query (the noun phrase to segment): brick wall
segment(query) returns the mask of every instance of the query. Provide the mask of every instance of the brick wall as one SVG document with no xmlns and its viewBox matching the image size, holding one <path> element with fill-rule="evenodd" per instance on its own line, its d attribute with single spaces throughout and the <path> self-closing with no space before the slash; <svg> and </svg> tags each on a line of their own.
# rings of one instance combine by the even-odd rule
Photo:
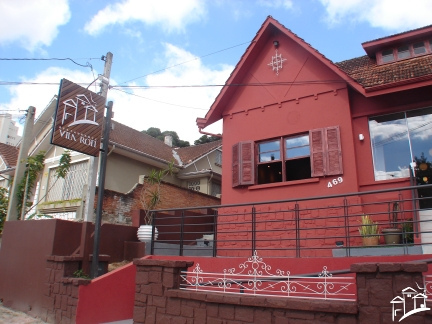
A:
<svg viewBox="0 0 432 324">
<path fill-rule="evenodd" d="M 423 263 L 403 263 L 353 264 L 351 269 L 356 275 L 358 301 L 337 301 L 237 295 L 230 295 L 221 293 L 197 292 L 189 290 L 180 290 L 180 271 L 185 268 L 191 266 L 192 262 L 178 261 L 142 260 L 133 261 L 137 267 L 134 314 L 133 321 L 137 324 L 164 323 L 218 324 L 229 323 L 260 323 L 264 324 L 301 323 L 367 324 L 381 324 L 392 323 L 392 307 L 390 301 L 396 296 L 400 295 L 402 290 L 407 287 L 416 287 L 415 283 L 422 283 L 422 272 L 427 271 L 427 265 Z M 426 324 L 432 322 L 432 311 L 420 312 L 404 319 L 404 323 Z"/>
<path fill-rule="evenodd" d="M 50 323 L 72 324 L 76 322 L 76 313 L 79 295 L 79 285 L 90 285 L 90 280 L 78 278 L 73 278 L 73 273 L 79 269 L 81 257 L 51 256 L 47 260 L 45 289 L 42 314 L 40 316 L 43 321 Z"/>
<path fill-rule="evenodd" d="M 296 204 L 294 202 L 286 203 L 259 205 L 255 206 L 256 220 L 256 248 L 264 256 L 296 257 L 296 226 L 299 230 L 299 241 L 302 257 L 324 257 L 331 256 L 331 248 L 324 250 L 323 247 L 335 247 L 335 240 L 345 240 L 345 219 L 342 215 L 362 215 L 361 197 L 350 197 L 346 199 L 347 209 L 345 213 L 344 199 L 327 199 L 323 201 L 303 201 Z M 250 255 L 252 240 L 252 206 L 238 206 L 221 208 L 218 213 L 218 256 L 246 256 Z M 361 240 L 358 236 L 358 217 L 350 217 L 348 227 L 351 246 L 361 246 Z M 236 240 L 231 239 L 236 236 Z"/>
<path fill-rule="evenodd" d="M 142 184 L 137 184 L 129 193 L 124 194 L 113 191 L 107 190 L 104 191 L 103 210 L 103 222 L 132 225 L 132 211 L 142 209 L 140 202 L 140 196 L 142 192 Z M 164 182 L 161 185 L 161 201 L 156 209 L 180 208 L 187 207 L 207 206 L 214 205 L 220 205 L 220 199 L 215 197 L 204 194 L 168 183 Z M 96 206 L 97 198 L 95 198 L 95 210 Z"/>
</svg>

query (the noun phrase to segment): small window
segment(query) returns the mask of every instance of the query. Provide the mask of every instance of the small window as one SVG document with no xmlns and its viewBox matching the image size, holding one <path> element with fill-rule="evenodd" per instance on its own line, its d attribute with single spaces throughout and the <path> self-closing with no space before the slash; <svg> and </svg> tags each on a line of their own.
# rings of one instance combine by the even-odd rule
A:
<svg viewBox="0 0 432 324">
<path fill-rule="evenodd" d="M 309 134 L 285 139 L 285 145 L 286 159 L 285 163 L 286 173 L 286 181 L 298 180 L 311 178 L 310 148 L 309 145 Z"/>
<path fill-rule="evenodd" d="M 382 55 L 382 62 L 385 63 L 392 62 L 394 60 L 393 53 L 393 49 L 383 50 L 381 57 Z"/>
<path fill-rule="evenodd" d="M 398 59 L 403 59 L 408 58 L 412 55 L 410 55 L 409 46 L 407 45 L 403 45 L 405 46 L 398 47 L 397 50 L 397 55 Z"/>
<path fill-rule="evenodd" d="M 414 43 L 413 46 L 414 55 L 418 55 L 426 53 L 426 49 L 424 43 L 425 42 L 417 42 L 419 43 Z"/>
<path fill-rule="evenodd" d="M 263 142 L 258 144 L 258 183 L 261 184 L 267 183 L 282 182 L 282 163 L 280 157 L 280 140 L 271 140 L 273 141 Z"/>
</svg>

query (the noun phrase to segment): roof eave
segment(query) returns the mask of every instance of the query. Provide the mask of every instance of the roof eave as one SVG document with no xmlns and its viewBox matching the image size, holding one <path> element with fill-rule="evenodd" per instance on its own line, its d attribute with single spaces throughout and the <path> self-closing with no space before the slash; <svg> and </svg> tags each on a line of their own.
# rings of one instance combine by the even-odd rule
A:
<svg viewBox="0 0 432 324">
<path fill-rule="evenodd" d="M 424 76 L 407 80 L 404 80 L 396 82 L 365 88 L 365 96 L 370 97 L 387 94 L 397 92 L 428 86 L 432 86 L 432 75 Z"/>
</svg>

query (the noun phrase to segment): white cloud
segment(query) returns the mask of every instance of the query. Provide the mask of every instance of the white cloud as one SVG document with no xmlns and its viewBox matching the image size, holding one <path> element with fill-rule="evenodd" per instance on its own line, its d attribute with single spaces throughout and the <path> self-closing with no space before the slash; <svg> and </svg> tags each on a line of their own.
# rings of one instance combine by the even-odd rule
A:
<svg viewBox="0 0 432 324">
<path fill-rule="evenodd" d="M 165 58 L 168 66 L 179 65 L 174 68 L 168 69 L 160 73 L 150 75 L 146 77 L 146 85 L 153 88 L 145 89 L 124 90 L 133 93 L 137 96 L 128 95 L 117 90 L 110 90 L 108 98 L 114 102 L 114 119 L 137 130 L 144 130 L 150 127 L 157 127 L 163 131 L 168 130 L 176 131 L 181 139 L 191 143 L 200 137 L 196 123 L 196 117 L 204 117 L 220 90 L 219 87 L 168 88 L 164 87 L 159 88 L 156 86 L 179 86 L 224 84 L 234 66 L 222 66 L 218 69 L 210 69 L 202 64 L 201 60 L 188 52 L 171 44 L 165 44 Z M 213 133 L 222 133 L 221 123 L 217 123 L 204 130 Z M 188 107 L 200 108 L 202 109 L 192 109 Z M 187 61 L 187 64 L 180 64 Z"/>
<path fill-rule="evenodd" d="M 58 94 L 60 81 L 63 77 L 75 83 L 89 84 L 93 81 L 93 77 L 91 73 L 55 67 L 50 67 L 31 79 L 22 79 L 21 82 L 32 83 L 42 83 L 37 85 L 33 84 L 24 84 L 16 86 L 11 86 L 9 89 L 11 100 L 7 103 L 0 103 L 0 110 L 11 110 L 12 113 L 21 110 L 25 110 L 30 106 L 34 106 L 36 109 L 36 117 L 40 114 L 54 96 Z M 92 91 L 96 91 L 93 87 Z"/>
<path fill-rule="evenodd" d="M 168 31 L 182 31 L 185 25 L 194 21 L 201 19 L 205 14 L 204 1 L 196 0 L 184 0 L 180 1 L 176 0 L 148 0 L 144 1 L 140 0 L 125 0 L 127 1 L 118 2 L 114 4 L 110 4 L 96 14 L 85 26 L 85 31 L 92 35 L 96 35 L 109 25 L 119 24 L 123 24 L 134 21 L 139 21 L 149 25 L 159 25 L 164 29 Z"/>
<path fill-rule="evenodd" d="M 128 92 L 132 92 L 136 96 L 112 89 L 108 91 L 108 100 L 113 101 L 114 120 L 140 131 L 156 126 L 162 130 L 172 130 L 177 132 L 182 140 L 188 140 L 191 144 L 200 137 L 196 123 L 196 117 L 204 117 L 221 88 L 211 87 L 193 88 L 166 88 L 167 85 L 203 85 L 224 84 L 234 67 L 225 65 L 215 69 L 210 69 L 202 64 L 202 61 L 186 51 L 170 44 L 165 44 L 164 60 L 168 66 L 177 66 L 146 77 L 145 84 L 153 88 L 147 89 L 124 89 Z M 0 110 L 11 110 L 12 114 L 19 110 L 25 110 L 30 106 L 36 107 L 36 116 L 38 116 L 49 103 L 53 96 L 58 94 L 60 79 L 65 78 L 85 87 L 93 81 L 93 74 L 89 71 L 82 71 L 51 67 L 32 78 L 21 79 L 22 82 L 43 83 L 54 83 L 54 85 L 25 85 L 11 86 L 9 90 L 11 99 L 8 103 L 0 103 Z M 213 133 L 222 133 L 221 123 L 216 123 L 209 127 L 204 130 Z M 96 92 L 100 91 L 93 84 L 90 89 Z M 118 84 L 111 77 L 110 85 Z M 180 63 L 190 61 L 184 65 Z M 191 109 L 191 107 L 202 109 Z"/>
<path fill-rule="evenodd" d="M 326 9 L 327 19 L 330 24 L 336 24 L 350 22 L 368 22 L 372 27 L 376 27 L 394 31 L 404 31 L 424 26 L 431 24 L 432 1 L 428 0 L 413 0 L 409 1 L 397 0 L 320 0 Z"/>
<path fill-rule="evenodd" d="M 259 5 L 263 6 L 277 9 L 279 8 L 292 9 L 293 7 L 293 1 L 291 0 L 259 0 L 258 3 Z"/>
<path fill-rule="evenodd" d="M 35 1 L 31 0 L 17 0 L 9 1 L 0 1 L 0 10 L 1 14 L 0 25 L 0 43 L 1 45 L 17 42 L 24 48 L 29 51 L 33 51 L 42 46 L 49 46 L 56 37 L 58 33 L 59 26 L 66 24 L 69 20 L 71 16 L 68 0 L 39 0 Z"/>
</svg>

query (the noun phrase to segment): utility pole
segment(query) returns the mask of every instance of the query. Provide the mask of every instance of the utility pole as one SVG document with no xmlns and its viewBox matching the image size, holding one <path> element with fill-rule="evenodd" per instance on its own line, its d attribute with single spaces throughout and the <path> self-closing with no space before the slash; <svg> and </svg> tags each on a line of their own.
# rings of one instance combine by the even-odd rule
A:
<svg viewBox="0 0 432 324">
<path fill-rule="evenodd" d="M 25 172 L 28 155 L 28 153 L 32 139 L 34 138 L 33 133 L 33 129 L 35 113 L 35 107 L 30 106 L 27 111 L 26 119 L 23 131 L 22 141 L 21 141 L 17 164 L 15 172 L 14 179 L 11 192 L 9 196 L 9 201 L 7 214 L 6 221 L 18 220 L 18 212 L 16 207 L 18 199 L 17 198 L 18 186 L 22 180 Z"/>
<path fill-rule="evenodd" d="M 109 136 L 111 129 L 111 122 L 113 101 L 109 101 L 107 107 L 102 147 L 100 168 L 99 172 L 98 187 L 98 196 L 96 216 L 95 225 L 95 229 L 93 251 L 92 263 L 91 270 L 91 277 L 94 278 L 98 277 L 99 259 L 99 251 L 100 239 L 101 225 L 103 202 L 104 191 L 105 183 L 106 167 L 108 152 L 109 140 Z"/>
<path fill-rule="evenodd" d="M 88 183 L 86 196 L 85 203 L 83 219 L 86 222 L 93 222 L 95 191 L 99 160 L 98 157 L 93 157 L 93 155 L 90 159 L 88 177 Z M 101 84 L 101 94 L 106 100 L 108 90 L 110 74 L 111 70 L 113 54 L 110 52 L 108 52 L 105 58 L 104 74 L 100 76 Z"/>
<path fill-rule="evenodd" d="M 83 258 L 82 263 L 82 268 L 85 273 L 90 273 L 91 268 L 88 257 L 91 252 L 90 240 L 91 226 L 92 220 L 93 222 L 96 181 L 99 163 L 99 158 L 91 156 L 89 163 L 87 186 L 87 190 L 85 194 L 85 197 L 83 213 L 83 221 L 81 235 L 80 254 Z M 100 77 L 101 94 L 106 100 L 108 90 L 113 54 L 109 51 L 106 56 L 101 59 L 105 60 L 104 73 Z M 100 109 L 105 109 L 105 104 L 104 107 Z"/>
</svg>

